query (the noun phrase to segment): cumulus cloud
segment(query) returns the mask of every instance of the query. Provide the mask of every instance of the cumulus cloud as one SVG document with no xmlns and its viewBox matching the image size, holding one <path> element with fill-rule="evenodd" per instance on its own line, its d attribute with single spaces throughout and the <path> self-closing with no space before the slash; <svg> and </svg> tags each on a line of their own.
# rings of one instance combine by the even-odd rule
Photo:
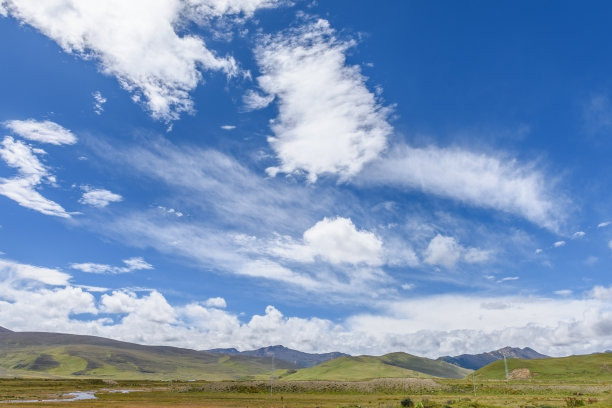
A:
<svg viewBox="0 0 612 408">
<path fill-rule="evenodd" d="M 302 243 L 286 242 L 279 241 L 276 246 L 271 248 L 271 252 L 278 256 L 304 262 L 312 262 L 317 258 L 333 264 L 347 263 L 352 264 L 363 264 L 378 266 L 382 264 L 383 243 L 374 233 L 357 230 L 351 219 L 340 217 L 330 219 L 326 217 L 304 232 Z"/>
<path fill-rule="evenodd" d="M 551 187 L 551 182 L 542 173 L 531 166 L 521 165 L 516 161 L 456 148 L 441 148 L 432 146 L 424 148 L 415 148 L 405 144 L 397 146 L 386 156 L 366 167 L 355 182 L 362 185 L 386 185 L 420 190 L 424 192 L 454 199 L 471 205 L 499 210 L 521 216 L 543 227 L 556 230 L 564 219 L 564 201 Z"/>
<path fill-rule="evenodd" d="M 179 35 L 176 28 L 187 26 L 190 20 L 204 24 L 211 18 L 220 17 L 226 14 L 240 14 L 246 18 L 261 7 L 272 7 L 277 3 L 273 1 L 228 1 L 218 2 L 191 0 L 187 1 L 167 0 L 107 1 L 103 4 L 73 0 L 54 0 L 43 3 L 33 0 L 4 0 L 2 4 L 9 14 L 19 20 L 34 27 L 57 43 L 65 52 L 77 54 L 83 58 L 98 61 L 102 72 L 117 78 L 121 86 L 132 94 L 134 100 L 143 102 L 153 118 L 169 121 L 177 119 L 181 113 L 194 110 L 190 94 L 202 80 L 202 71 L 220 71 L 231 77 L 239 71 L 233 57 L 220 57 L 206 45 L 203 39 L 194 35 Z"/>
<path fill-rule="evenodd" d="M 139 270 L 148 270 L 153 269 L 153 266 L 147 262 L 141 257 L 134 257 L 123 260 L 124 266 L 113 266 L 104 264 L 92 263 L 71 263 L 70 268 L 78 270 L 88 273 L 105 274 L 112 274 L 127 273 Z"/>
<path fill-rule="evenodd" d="M 587 235 L 586 234 L 584 231 L 578 231 L 573 234 L 572 235 L 572 239 L 577 239 L 582 238 Z"/>
<path fill-rule="evenodd" d="M 558 248 L 566 245 L 566 242 L 564 241 L 558 241 L 553 244 L 553 246 L 556 248 Z"/>
<path fill-rule="evenodd" d="M 380 354 L 401 350 L 434 358 L 442 355 L 483 352 L 510 344 L 521 347 L 528 346 L 549 355 L 581 354 L 604 350 L 609 344 L 612 316 L 609 304 L 612 290 L 606 287 L 596 287 L 581 298 L 568 298 L 565 292 L 562 299 L 533 296 L 490 297 L 474 295 L 452 295 L 412 296 L 406 300 L 376 303 L 373 311 L 356 314 L 337 322 L 319 318 L 287 316 L 270 304 L 263 313 L 241 317 L 224 309 L 225 302 L 221 297 L 181 305 L 172 305 L 159 291 L 149 291 L 141 294 L 127 290 L 117 290 L 102 295 L 98 301 L 84 289 L 68 286 L 51 288 L 16 285 L 4 275 L 0 275 L 0 321 L 11 330 L 46 330 L 103 336 L 133 342 L 204 349 L 216 347 L 236 347 L 243 350 L 278 344 L 309 352 L 341 351 L 353 354 Z M 78 313 L 90 313 L 91 319 L 74 318 Z"/>
<path fill-rule="evenodd" d="M 23 207 L 29 208 L 44 214 L 65 218 L 70 218 L 70 214 L 59 204 L 44 197 L 35 189 L 43 184 L 51 184 L 55 183 L 55 177 L 51 174 L 49 170 L 39 159 L 37 155 L 44 154 L 43 150 L 33 148 L 33 147 L 15 139 L 7 135 L 3 140 L 0 146 L 0 157 L 5 161 L 7 165 L 17 170 L 17 175 L 12 178 L 0 178 L 0 194 L 5 196 L 13 200 Z"/>
<path fill-rule="evenodd" d="M 599 223 L 597 227 L 600 228 L 606 227 L 611 224 L 609 223 L 611 222 L 603 222 Z"/>
<path fill-rule="evenodd" d="M 479 263 L 487 261 L 490 257 L 490 251 L 474 248 L 465 248 L 459 244 L 455 238 L 438 234 L 429 242 L 424 252 L 424 263 L 431 265 L 440 265 L 449 268 L 453 267 L 461 260 L 468 263 Z"/>
<path fill-rule="evenodd" d="M 508 345 L 528 346 L 549 355 L 562 355 L 588 353 L 603 350 L 608 346 L 610 335 L 612 287 L 597 286 L 579 298 L 571 298 L 570 291 L 556 291 L 562 299 L 537 296 L 506 296 L 452 295 L 413 296 L 405 300 L 377 302 L 370 311 L 353 315 L 334 323 L 327 319 L 285 316 L 279 309 L 269 304 L 263 313 L 241 318 L 226 309 L 225 299 L 218 297 L 182 305 L 173 305 L 158 291 L 135 292 L 128 290 L 115 290 L 101 295 L 98 301 L 86 288 L 70 286 L 70 276 L 55 269 L 39 267 L 1 259 L 0 264 L 0 320 L 4 326 L 16 331 L 43 330 L 95 335 L 148 344 L 161 344 L 199 349 L 218 347 L 236 347 L 243 350 L 278 344 L 310 352 L 341 351 L 356 354 L 379 354 L 400 350 L 429 357 L 486 351 Z M 91 317 L 87 319 L 74 317 L 87 312 Z M 404 290 L 412 290 L 412 285 L 403 285 Z M 23 281 L 38 283 L 24 285 Z"/>
<path fill-rule="evenodd" d="M 80 203 L 93 206 L 93 207 L 102 208 L 113 202 L 119 202 L 123 199 L 121 195 L 117 194 L 105 189 L 93 189 L 89 187 L 85 186 L 83 187 L 86 191 L 79 200 Z"/>
<path fill-rule="evenodd" d="M 213 297 L 215 298 L 210 298 L 205 301 L 204 304 L 206 307 L 219 308 L 226 308 L 227 304 L 224 298 L 220 297 Z"/>
<path fill-rule="evenodd" d="M 247 106 L 265 106 L 266 98 L 276 97 L 278 102 L 279 116 L 271 126 L 275 136 L 268 139 L 280 161 L 280 166 L 268 168 L 268 174 L 305 172 L 310 182 L 315 182 L 318 176 L 327 173 L 346 179 L 358 173 L 364 164 L 377 157 L 386 148 L 387 138 L 392 130 L 387 120 L 389 109 L 383 107 L 366 86 L 366 79 L 361 73 L 359 67 L 346 65 L 345 53 L 355 42 L 339 40 L 327 21 L 320 20 L 286 31 L 274 36 L 265 36 L 254 52 L 261 72 L 257 80 L 259 86 L 268 97 L 249 92 L 246 97 Z"/>
<path fill-rule="evenodd" d="M 236 128 L 236 126 L 232 125 L 225 125 L 221 126 L 221 129 L 226 130 L 232 130 Z"/>
<path fill-rule="evenodd" d="M 77 143 L 77 138 L 72 132 L 56 123 L 49 121 L 37 121 L 33 119 L 26 120 L 15 120 L 5 121 L 2 125 L 21 137 L 26 139 L 42 143 L 47 143 L 57 145 L 67 144 L 69 145 Z"/>
</svg>

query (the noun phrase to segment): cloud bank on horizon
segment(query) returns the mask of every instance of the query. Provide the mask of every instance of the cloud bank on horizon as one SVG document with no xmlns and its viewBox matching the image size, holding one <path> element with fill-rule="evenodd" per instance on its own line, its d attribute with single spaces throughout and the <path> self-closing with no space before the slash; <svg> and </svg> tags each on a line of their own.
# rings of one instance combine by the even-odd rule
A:
<svg viewBox="0 0 612 408">
<path fill-rule="evenodd" d="M 335 351 L 377 354 L 399 350 L 429 356 L 487 351 L 504 346 L 528 346 L 551 356 L 609 349 L 612 321 L 610 269 L 612 265 L 609 181 L 609 81 L 612 59 L 563 41 L 564 26 L 546 20 L 544 10 L 534 9 L 529 25 L 506 4 L 509 21 L 495 21 L 500 16 L 483 1 L 476 17 L 448 5 L 449 17 L 434 19 L 435 4 L 363 4 L 358 11 L 341 1 L 333 4 L 271 0 L 167 0 L 95 3 L 70 0 L 45 2 L 0 0 L 0 51 L 3 55 L 0 159 L 0 323 L 13 330 L 46 330 L 105 336 L 128 341 L 197 348 L 234 347 L 245 349 L 277 344 L 312 352 Z M 537 36 L 528 48 L 514 36 L 507 49 L 492 51 L 518 20 L 526 24 L 525 39 L 543 23 L 555 37 Z M 580 9 L 592 20 L 579 34 L 581 42 L 593 41 L 597 27 L 610 30 L 594 13 Z M 513 72 L 504 62 L 508 58 L 533 60 Z M 558 5 L 560 14 L 572 15 L 580 5 Z M 566 56 L 577 53 L 589 64 L 571 65 Z M 538 73 L 554 71 L 557 77 L 541 79 Z M 476 44 L 474 36 L 485 31 L 491 34 Z M 575 84 L 559 90 L 558 81 Z"/>
</svg>

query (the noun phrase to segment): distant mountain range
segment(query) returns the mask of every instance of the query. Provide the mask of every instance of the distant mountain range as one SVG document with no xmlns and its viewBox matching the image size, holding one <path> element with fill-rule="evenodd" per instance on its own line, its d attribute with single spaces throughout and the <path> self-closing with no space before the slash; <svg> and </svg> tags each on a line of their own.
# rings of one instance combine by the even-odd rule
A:
<svg viewBox="0 0 612 408">
<path fill-rule="evenodd" d="M 263 379 L 270 378 L 270 371 L 274 368 L 276 378 L 283 380 L 365 380 L 374 378 L 419 377 L 462 378 L 473 370 L 479 370 L 486 366 L 492 376 L 499 376 L 499 364 L 495 362 L 506 357 L 512 360 L 512 364 L 528 368 L 535 372 L 546 372 L 546 365 L 565 367 L 564 359 L 552 359 L 529 348 L 514 348 L 508 347 L 482 354 L 446 356 L 434 360 L 399 352 L 380 356 L 353 356 L 338 352 L 317 354 L 298 351 L 280 345 L 240 352 L 233 348 L 200 351 L 166 346 L 148 346 L 91 336 L 41 332 L 16 332 L 0 327 L 0 377 L 65 377 L 125 379 L 191 379 L 212 380 Z M 609 351 L 593 357 L 585 356 L 584 362 L 591 358 L 595 362 L 612 355 Z M 606 362 L 602 367 L 607 367 L 612 365 Z M 540 364 L 534 359 L 544 359 Z"/>
<path fill-rule="evenodd" d="M 294 364 L 301 368 L 312 367 L 329 360 L 350 355 L 339 352 L 334 352 L 318 354 L 316 353 L 307 353 L 287 348 L 281 345 L 277 345 L 246 351 L 240 352 L 234 348 L 217 349 L 205 350 L 205 352 L 229 355 L 239 355 L 261 357 L 274 357 L 275 360 L 280 360 Z"/>
<path fill-rule="evenodd" d="M 0 327 L 0 377 L 91 378 L 142 380 L 177 379 L 221 380 L 241 380 L 268 379 L 273 367 L 275 377 L 280 380 L 320 379 L 337 380 L 366 380 L 378 378 L 429 378 L 433 377 L 450 378 L 461 378 L 471 371 L 448 363 L 410 355 L 405 353 L 394 353 L 379 357 L 371 356 L 349 356 L 343 353 L 310 354 L 278 346 L 267 347 L 241 353 L 234 349 L 201 351 L 163 346 L 148 346 L 91 336 L 41 332 L 14 332 Z"/>
<path fill-rule="evenodd" d="M 502 359 L 506 356 L 506 358 L 533 359 L 550 358 L 547 356 L 539 353 L 528 347 L 520 348 L 505 347 L 501 349 L 485 353 L 470 355 L 472 354 L 464 354 L 457 356 L 447 356 L 439 357 L 438 360 L 444 361 L 461 367 L 473 370 L 477 370 L 489 364 Z"/>
</svg>

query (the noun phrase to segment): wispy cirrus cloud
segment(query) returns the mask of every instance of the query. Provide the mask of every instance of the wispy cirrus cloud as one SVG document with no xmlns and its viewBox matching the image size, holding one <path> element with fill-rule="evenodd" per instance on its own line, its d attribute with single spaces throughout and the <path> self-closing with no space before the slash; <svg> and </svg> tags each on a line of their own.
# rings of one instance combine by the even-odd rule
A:
<svg viewBox="0 0 612 408">
<path fill-rule="evenodd" d="M 10 282 L 26 280 L 39 282 L 40 284 L 54 286 L 61 286 L 68 285 L 71 278 L 69 274 L 63 272 L 57 269 L 43 267 L 26 264 L 0 258 L 0 273 L 5 283 L 10 281 Z"/>
<path fill-rule="evenodd" d="M 37 121 L 33 119 L 29 119 L 25 120 L 12 120 L 6 121 L 2 124 L 5 128 L 9 129 L 22 138 L 37 142 L 58 145 L 69 144 L 67 145 L 75 144 L 77 140 L 76 136 L 69 130 L 56 123 L 47 120 L 43 121 Z"/>
<path fill-rule="evenodd" d="M 94 99 L 93 107 L 94 111 L 97 115 L 101 115 L 103 113 L 104 109 L 103 105 L 107 102 L 107 99 L 102 95 L 100 91 L 95 91 L 92 95 Z"/>
<path fill-rule="evenodd" d="M 36 189 L 38 187 L 43 184 L 54 184 L 55 178 L 50 172 L 48 168 L 38 158 L 37 154 L 42 154 L 45 152 L 35 148 L 9 136 L 6 136 L 0 145 L 0 157 L 5 161 L 7 165 L 17 170 L 17 175 L 12 178 L 0 178 L 0 194 L 5 196 L 13 200 L 22 206 L 39 212 L 48 215 L 64 218 L 71 218 L 70 214 L 59 204 L 42 196 Z"/>
<path fill-rule="evenodd" d="M 359 67 L 347 65 L 345 53 L 355 42 L 338 39 L 327 20 L 318 20 L 273 36 L 264 36 L 254 52 L 262 75 L 257 78 L 257 83 L 267 96 L 249 92 L 245 97 L 246 104 L 252 108 L 264 107 L 273 97 L 277 99 L 279 114 L 271 126 L 274 136 L 268 139 L 281 164 L 267 170 L 271 176 L 279 173 L 306 173 L 309 181 L 314 182 L 320 175 L 329 174 L 345 179 L 357 174 L 364 164 L 377 157 L 387 147 L 387 138 L 393 130 L 387 120 L 390 110 L 378 101 L 376 95 L 368 90 L 365 77 L 361 73 Z"/>
<path fill-rule="evenodd" d="M 149 270 L 153 269 L 153 266 L 147 262 L 141 257 L 134 257 L 123 260 L 124 266 L 113 266 L 105 264 L 91 263 L 73 263 L 69 265 L 73 269 L 88 273 L 103 274 L 113 274 L 128 273 L 140 270 Z"/>
<path fill-rule="evenodd" d="M 557 231 L 566 219 L 567 198 L 554 188 L 554 181 L 533 166 L 521 164 L 515 160 L 475 152 L 457 148 L 443 148 L 432 146 L 417 149 L 403 143 L 394 147 L 390 153 L 368 166 L 354 181 L 357 185 L 383 185 L 418 190 L 431 194 L 456 200 L 475 206 L 493 209 L 518 215 L 538 225 Z"/>
</svg>

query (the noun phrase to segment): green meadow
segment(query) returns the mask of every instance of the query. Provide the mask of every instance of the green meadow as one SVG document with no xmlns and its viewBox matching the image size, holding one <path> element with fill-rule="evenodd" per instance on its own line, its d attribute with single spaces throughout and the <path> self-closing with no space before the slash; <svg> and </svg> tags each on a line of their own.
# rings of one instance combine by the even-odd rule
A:
<svg viewBox="0 0 612 408">
<path fill-rule="evenodd" d="M 14 406 L 25 407 L 51 406 L 56 407 L 84 406 L 91 407 L 176 407 L 243 408 L 399 408 L 407 407 L 440 408 L 498 408 L 505 407 L 542 408 L 586 406 L 595 408 L 612 406 L 612 385 L 608 383 L 582 383 L 541 381 L 537 380 L 525 381 L 476 380 L 473 384 L 471 378 L 462 380 L 420 379 L 394 379 L 359 382 L 315 381 L 285 381 L 273 382 L 271 391 L 269 381 L 230 381 L 220 382 L 198 381 L 139 381 L 20 379 L 0 379 L 0 400 L 44 400 L 66 398 L 71 391 L 92 391 L 97 399 L 80 401 L 50 402 L 19 402 Z"/>
</svg>

